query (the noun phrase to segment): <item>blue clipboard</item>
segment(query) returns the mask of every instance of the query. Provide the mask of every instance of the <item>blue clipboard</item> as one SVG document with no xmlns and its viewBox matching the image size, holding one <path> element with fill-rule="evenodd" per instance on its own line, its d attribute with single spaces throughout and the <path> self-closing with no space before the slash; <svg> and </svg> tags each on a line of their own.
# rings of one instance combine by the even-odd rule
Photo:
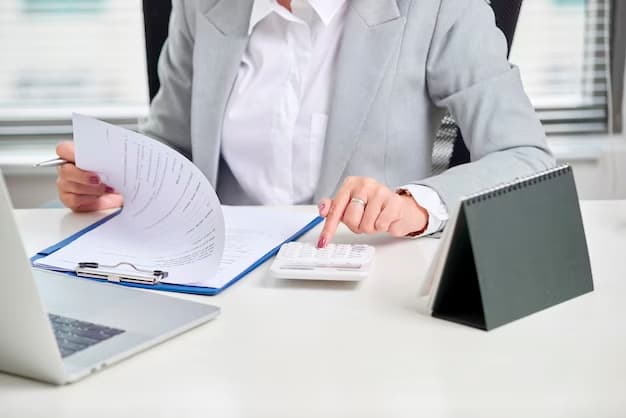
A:
<svg viewBox="0 0 626 418">
<path fill-rule="evenodd" d="M 216 295 L 240 280 L 267 260 L 275 255 L 283 244 L 296 240 L 323 221 L 323 218 L 318 216 L 282 243 L 268 252 L 262 257 L 220 288 L 160 283 L 154 284 L 145 284 L 122 282 L 116 284 L 125 286 L 173 292 L 211 296 Z M 40 251 L 31 258 L 31 264 L 39 259 L 47 256 L 55 252 L 64 247 L 86 233 L 90 232 L 119 214 L 122 210 L 119 210 L 94 223 L 63 240 L 51 246 Z M 76 272 L 66 271 L 62 272 L 68 275 L 77 277 Z M 110 283 L 109 281 L 92 278 L 85 278 L 91 280 Z"/>
</svg>

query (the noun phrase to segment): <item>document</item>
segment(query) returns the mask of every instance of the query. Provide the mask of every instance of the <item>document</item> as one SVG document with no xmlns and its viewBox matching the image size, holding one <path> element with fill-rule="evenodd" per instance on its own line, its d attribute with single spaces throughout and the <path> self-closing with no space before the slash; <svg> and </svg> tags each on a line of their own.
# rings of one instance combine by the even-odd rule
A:
<svg viewBox="0 0 626 418">
<path fill-rule="evenodd" d="M 79 168 L 97 173 L 102 181 L 123 195 L 124 206 L 120 214 L 53 253 L 35 261 L 34 266 L 63 271 L 74 271 L 80 262 L 96 262 L 102 265 L 115 265 L 121 262 L 130 263 L 141 270 L 161 270 L 169 272 L 163 283 L 184 284 L 220 288 L 237 276 L 312 220 L 310 214 L 295 211 L 260 207 L 222 207 L 215 192 L 202 172 L 188 159 L 173 149 L 141 134 L 81 115 L 73 115 L 76 164 Z M 131 266 L 119 266 L 120 271 L 133 272 Z"/>
</svg>

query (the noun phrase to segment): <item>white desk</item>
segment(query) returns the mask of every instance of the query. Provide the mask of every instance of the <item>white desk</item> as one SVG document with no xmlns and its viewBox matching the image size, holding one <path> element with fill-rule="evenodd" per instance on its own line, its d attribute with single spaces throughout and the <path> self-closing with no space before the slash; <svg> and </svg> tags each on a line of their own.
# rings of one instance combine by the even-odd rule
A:
<svg viewBox="0 0 626 418">
<path fill-rule="evenodd" d="M 218 319 L 71 386 L 58 388 L 0 373 L 0 417 L 81 417 L 89 416 L 204 417 L 430 417 L 625 417 L 626 411 L 626 201 L 583 203 L 583 211 L 597 291 L 487 333 L 416 314 L 416 293 L 436 245 L 436 239 L 392 240 L 382 237 L 369 241 L 379 245 L 373 275 L 358 285 L 274 281 L 267 277 L 267 264 L 217 297 L 188 297 L 222 306 L 224 312 Z M 61 210 L 18 210 L 17 215 L 27 248 L 31 254 L 93 221 L 96 215 L 73 215 Z M 313 232 L 304 239 L 316 239 Z"/>
</svg>

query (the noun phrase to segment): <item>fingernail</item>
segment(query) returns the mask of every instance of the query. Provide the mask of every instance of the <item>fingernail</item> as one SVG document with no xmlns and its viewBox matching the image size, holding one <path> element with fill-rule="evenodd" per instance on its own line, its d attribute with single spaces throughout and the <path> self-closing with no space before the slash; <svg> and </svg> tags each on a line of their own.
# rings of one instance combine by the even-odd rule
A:
<svg viewBox="0 0 626 418">
<path fill-rule="evenodd" d="M 320 211 L 324 210 L 325 206 L 326 206 L 324 202 L 320 202 L 322 203 L 319 203 L 318 207 Z"/>
<path fill-rule="evenodd" d="M 326 246 L 327 242 L 327 241 L 326 237 L 322 237 L 324 236 L 320 237 L 318 242 L 317 244 L 317 248 L 324 248 Z"/>
<path fill-rule="evenodd" d="M 100 183 L 99 178 L 96 176 L 91 176 L 89 179 L 89 181 L 90 183 L 95 185 Z"/>
<path fill-rule="evenodd" d="M 115 190 L 111 187 L 110 186 L 106 186 L 105 191 L 107 193 L 114 193 Z"/>
</svg>

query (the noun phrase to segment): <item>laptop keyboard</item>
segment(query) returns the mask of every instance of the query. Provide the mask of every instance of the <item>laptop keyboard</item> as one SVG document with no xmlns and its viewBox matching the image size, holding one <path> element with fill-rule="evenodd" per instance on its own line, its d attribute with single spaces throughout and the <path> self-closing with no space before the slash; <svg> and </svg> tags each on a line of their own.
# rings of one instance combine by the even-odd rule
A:
<svg viewBox="0 0 626 418">
<path fill-rule="evenodd" d="M 54 332 L 62 357 L 64 358 L 110 338 L 123 333 L 123 330 L 117 329 L 53 314 L 48 314 L 53 328 Z"/>
</svg>

